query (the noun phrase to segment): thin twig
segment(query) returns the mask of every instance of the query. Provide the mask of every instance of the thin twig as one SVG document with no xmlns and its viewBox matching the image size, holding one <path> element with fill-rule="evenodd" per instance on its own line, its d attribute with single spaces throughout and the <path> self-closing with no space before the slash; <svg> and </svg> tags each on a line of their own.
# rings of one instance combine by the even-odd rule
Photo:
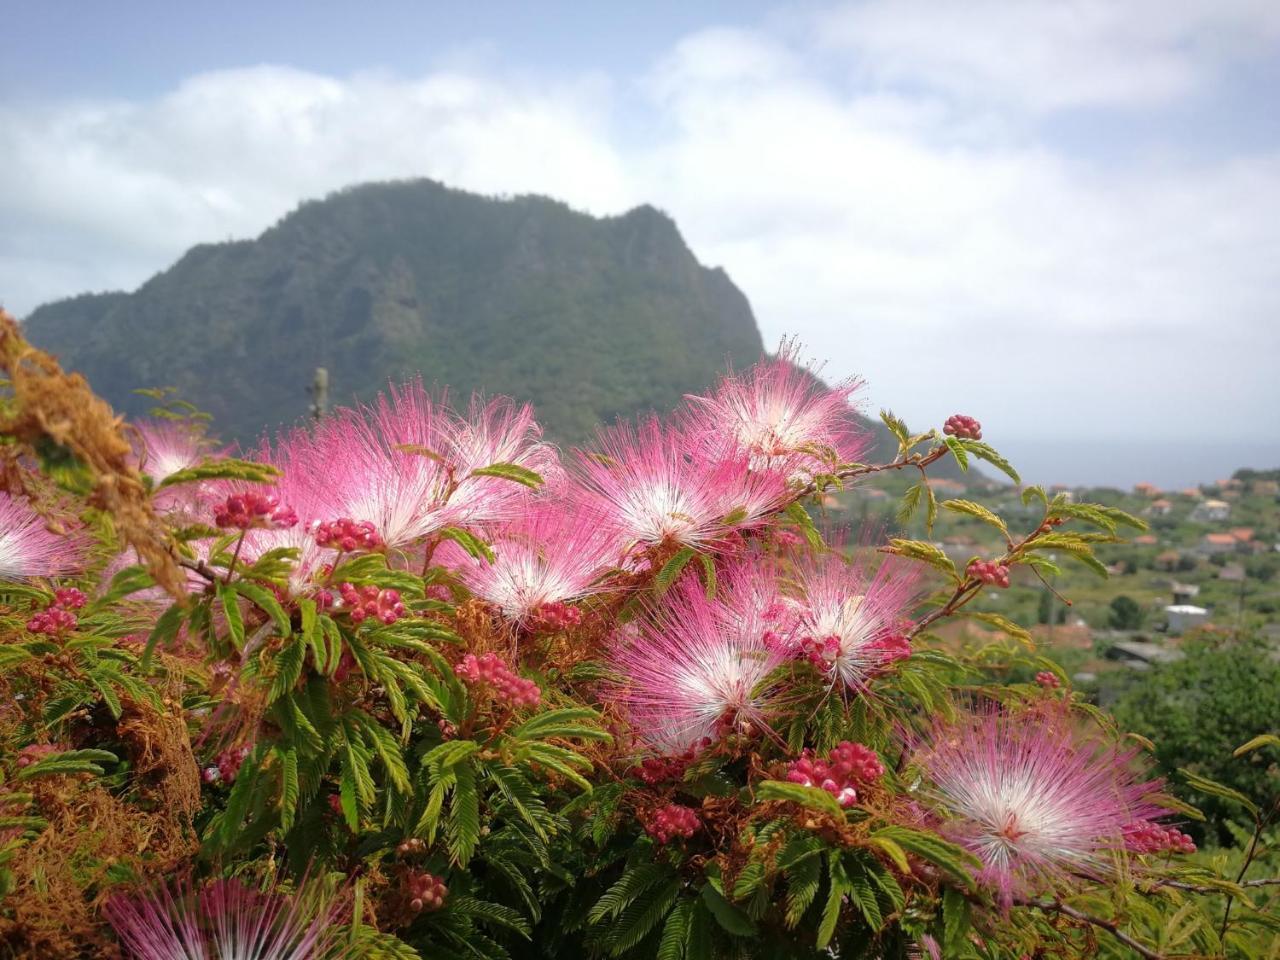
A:
<svg viewBox="0 0 1280 960">
<path fill-rule="evenodd" d="M 1107 931 L 1116 939 L 1148 960 L 1165 960 L 1164 956 L 1141 943 L 1119 929 L 1119 925 L 1116 921 L 1094 916 L 1057 901 L 1045 900 L 1025 900 L 1017 901 L 1020 905 L 1029 906 L 1048 912 L 1055 912 L 1079 921 Z"/>
</svg>

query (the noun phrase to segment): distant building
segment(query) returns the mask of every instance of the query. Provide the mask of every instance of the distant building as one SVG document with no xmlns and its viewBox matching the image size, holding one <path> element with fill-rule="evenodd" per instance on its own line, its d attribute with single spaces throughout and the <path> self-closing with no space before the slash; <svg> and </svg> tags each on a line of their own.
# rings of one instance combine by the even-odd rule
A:
<svg viewBox="0 0 1280 960">
<path fill-rule="evenodd" d="M 1223 581 L 1232 582 L 1243 582 L 1246 578 L 1246 571 L 1242 564 L 1232 563 L 1224 566 L 1218 571 L 1218 579 Z"/>
<path fill-rule="evenodd" d="M 1187 604 L 1199 595 L 1200 589 L 1199 585 L 1189 584 L 1185 584 L 1174 581 L 1171 585 L 1171 590 L 1174 606 Z"/>
<path fill-rule="evenodd" d="M 1181 495 L 1189 498 L 1198 500 L 1202 498 L 1203 495 L 1199 488 L 1187 488 L 1181 491 L 1180 490 Z"/>
<path fill-rule="evenodd" d="M 1235 552 L 1239 543 L 1231 533 L 1211 533 L 1205 535 L 1200 542 L 1199 549 L 1202 554 L 1209 555 L 1216 555 Z"/>
<path fill-rule="evenodd" d="M 1153 562 L 1154 567 L 1159 570 L 1170 572 L 1177 570 L 1181 559 L 1180 553 L 1176 550 L 1169 550 L 1161 553 L 1156 556 Z"/>
<path fill-rule="evenodd" d="M 1246 543 L 1252 541 L 1254 537 L 1254 532 L 1253 528 L 1240 527 L 1236 528 L 1232 528 L 1228 531 L 1235 539 L 1239 543 Z"/>
<path fill-rule="evenodd" d="M 1185 656 L 1180 650 L 1173 649 L 1154 643 L 1136 640 L 1122 640 L 1114 643 L 1108 648 L 1105 655 L 1107 659 L 1118 661 L 1136 669 L 1148 669 L 1152 663 L 1167 663 L 1179 661 Z"/>
<path fill-rule="evenodd" d="M 1193 627 L 1201 625 L 1207 622 L 1209 617 L 1209 611 L 1205 608 L 1188 604 L 1175 604 L 1164 607 L 1164 611 L 1168 622 L 1168 629 L 1171 634 L 1178 635 Z"/>
<path fill-rule="evenodd" d="M 1147 514 L 1153 516 L 1167 516 L 1171 514 L 1173 510 L 1173 503 L 1167 499 L 1161 498 L 1153 501 L 1146 510 Z"/>
<path fill-rule="evenodd" d="M 942 478 L 934 479 L 930 478 L 930 483 L 936 494 L 959 494 L 964 493 L 968 490 L 966 484 L 949 478 Z"/>
<path fill-rule="evenodd" d="M 1198 503 L 1191 513 L 1190 518 L 1193 522 L 1224 522 L 1229 518 L 1231 506 L 1225 500 L 1208 499 Z"/>
<path fill-rule="evenodd" d="M 1162 492 L 1159 488 L 1152 484 L 1147 482 L 1136 483 L 1133 489 L 1135 494 L 1146 497 L 1156 497 Z"/>
<path fill-rule="evenodd" d="M 1149 546 L 1158 544 L 1158 537 L 1152 534 L 1141 534 L 1141 535 L 1134 537 L 1132 542 L 1136 545 Z"/>
<path fill-rule="evenodd" d="M 1259 496 L 1280 496 L 1280 481 L 1259 479 L 1252 481 L 1250 489 L 1252 494 Z"/>
</svg>

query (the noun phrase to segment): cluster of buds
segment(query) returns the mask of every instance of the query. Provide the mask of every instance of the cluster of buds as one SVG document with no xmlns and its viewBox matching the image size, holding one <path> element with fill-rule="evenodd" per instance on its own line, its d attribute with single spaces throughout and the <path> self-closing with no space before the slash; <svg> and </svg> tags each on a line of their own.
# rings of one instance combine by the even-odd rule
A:
<svg viewBox="0 0 1280 960">
<path fill-rule="evenodd" d="M 798 659 L 806 660 L 820 669 L 827 669 L 840 653 L 840 637 L 833 635 L 820 638 L 809 636 L 799 638 L 791 644 L 790 653 Z M 771 639 L 776 635 L 770 634 L 765 637 L 766 646 L 771 645 Z"/>
<path fill-rule="evenodd" d="M 206 784 L 214 784 L 222 782 L 229 783 L 234 782 L 240 768 L 252 749 L 250 745 L 245 744 L 239 746 L 226 749 L 217 756 L 214 765 L 205 768 L 202 773 L 202 778 Z"/>
<path fill-rule="evenodd" d="M 78 625 L 78 619 L 72 611 L 83 608 L 87 602 L 87 598 L 83 592 L 75 588 L 61 588 L 55 591 L 53 601 L 42 611 L 36 613 L 27 621 L 26 628 L 29 632 L 51 636 L 58 636 L 75 629 Z"/>
<path fill-rule="evenodd" d="M 1051 690 L 1058 689 L 1061 685 L 1061 681 L 1057 674 L 1051 671 L 1038 671 L 1035 676 L 1035 682 L 1047 690 Z"/>
<path fill-rule="evenodd" d="M 857 799 L 855 784 L 872 782 L 883 775 L 884 768 L 876 753 L 866 746 L 848 741 L 843 741 L 831 751 L 827 761 L 815 760 L 810 751 L 805 750 L 800 758 L 788 766 L 787 781 L 824 790 L 832 795 L 842 807 L 851 806 Z"/>
<path fill-rule="evenodd" d="M 255 528 L 278 529 L 290 528 L 297 524 L 298 518 L 293 509 L 281 503 L 276 495 L 248 492 L 229 496 L 226 501 L 215 507 L 214 516 L 217 527 L 246 530 Z"/>
<path fill-rule="evenodd" d="M 1037 529 L 1037 534 L 1041 535 L 1050 533 L 1053 529 L 1062 525 L 1066 522 L 1066 517 L 1053 517 L 1044 521 Z"/>
<path fill-rule="evenodd" d="M 981 424 L 975 418 L 963 415 L 957 414 L 948 418 L 945 422 L 943 430 L 944 434 L 962 439 L 981 440 Z"/>
<path fill-rule="evenodd" d="M 448 889 L 442 879 L 426 872 L 413 871 L 405 875 L 405 893 L 409 908 L 415 913 L 439 910 L 444 904 Z"/>
<path fill-rule="evenodd" d="M 632 769 L 631 773 L 647 785 L 653 786 L 663 782 L 681 780 L 686 770 L 696 757 L 698 746 L 694 745 L 680 755 L 673 757 L 647 757 Z"/>
<path fill-rule="evenodd" d="M 646 831 L 661 844 L 666 844 L 676 837 L 690 838 L 701 826 L 701 821 L 696 811 L 689 807 L 674 803 L 670 803 L 656 810 L 645 826 Z"/>
<path fill-rule="evenodd" d="M 1128 824 L 1123 830 L 1126 849 L 1138 853 L 1147 854 L 1164 852 L 1190 854 L 1196 851 L 1196 845 L 1190 836 L 1172 827 L 1164 827 L 1151 821 L 1139 820 Z"/>
<path fill-rule="evenodd" d="M 898 661 L 908 659 L 912 653 L 910 639 L 905 633 L 899 633 L 895 632 L 884 635 L 868 643 L 868 649 L 875 651 L 879 659 L 879 667 L 883 669 Z"/>
<path fill-rule="evenodd" d="M 559 601 L 555 601 L 542 604 L 534 610 L 528 622 L 530 629 L 536 633 L 554 633 L 578 626 L 582 620 L 582 614 L 579 609 Z"/>
<path fill-rule="evenodd" d="M 369 617 L 389 625 L 406 615 L 406 609 L 401 600 L 399 592 L 393 589 L 381 589 L 374 585 L 368 585 L 358 588 L 349 583 L 343 583 L 338 586 L 342 601 L 353 623 L 359 624 Z"/>
<path fill-rule="evenodd" d="M 332 521 L 319 523 L 315 529 L 315 540 L 319 546 L 330 548 L 344 552 L 352 552 L 358 550 L 374 551 L 383 546 L 383 541 L 371 522 L 365 521 L 356 521 L 346 517 Z"/>
<path fill-rule="evenodd" d="M 977 579 L 986 584 L 1006 588 L 1010 586 L 1009 571 L 1009 566 L 994 561 L 974 560 L 969 565 L 966 571 L 967 575 Z"/>
<path fill-rule="evenodd" d="M 396 849 L 398 854 L 402 856 L 410 856 L 424 853 L 426 849 L 426 843 L 423 839 L 415 837 L 410 837 L 398 844 Z"/>
<path fill-rule="evenodd" d="M 27 767 L 52 754 L 60 752 L 65 748 L 52 744 L 30 744 L 18 750 L 17 764 L 19 768 Z"/>
<path fill-rule="evenodd" d="M 492 653 L 478 655 L 468 653 L 455 668 L 455 673 L 468 684 L 474 686 L 485 685 L 492 688 L 500 698 L 509 701 L 512 706 L 536 707 L 540 703 L 541 691 L 535 682 L 522 678 L 510 669 L 503 659 Z"/>
</svg>

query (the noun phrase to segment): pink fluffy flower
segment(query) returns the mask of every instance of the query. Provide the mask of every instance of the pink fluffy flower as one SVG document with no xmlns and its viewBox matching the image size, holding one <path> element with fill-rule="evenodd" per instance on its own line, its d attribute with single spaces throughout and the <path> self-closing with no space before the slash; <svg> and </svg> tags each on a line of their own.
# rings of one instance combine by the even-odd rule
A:
<svg viewBox="0 0 1280 960">
<path fill-rule="evenodd" d="M 494 556 L 493 561 L 474 560 L 459 551 L 459 577 L 472 592 L 500 609 L 505 617 L 514 622 L 526 624 L 548 605 L 576 601 L 599 591 L 600 575 L 617 562 L 616 549 L 596 520 L 588 514 L 568 513 L 545 504 L 531 504 L 528 514 L 497 529 L 490 540 Z"/>
<path fill-rule="evenodd" d="M 339 412 L 321 427 L 316 444 L 322 470 L 335 501 L 334 515 L 370 523 L 388 547 L 402 550 L 448 525 L 471 525 L 507 521 L 520 512 L 529 494 L 528 489 L 506 478 L 472 475 L 475 470 L 498 463 L 512 463 L 544 476 L 557 468 L 556 451 L 539 440 L 540 431 L 529 409 L 506 400 L 474 401 L 466 419 L 435 403 L 419 381 L 394 388 L 373 407 Z"/>
<path fill-rule="evenodd" d="M 162 420 L 143 420 L 133 425 L 136 432 L 134 446 L 137 465 L 140 471 L 157 483 L 173 475 L 196 465 L 210 454 L 207 443 L 197 430 L 186 424 Z"/>
<path fill-rule="evenodd" d="M 684 434 L 650 418 L 637 429 L 622 425 L 602 433 L 600 454 L 580 454 L 580 483 L 569 490 L 569 497 L 579 508 L 598 515 L 605 527 L 625 545 L 645 547 L 670 542 L 706 549 L 733 530 L 755 527 L 785 500 L 786 479 L 772 471 L 751 471 L 743 458 L 712 461 L 693 449 Z"/>
<path fill-rule="evenodd" d="M 1056 886 L 1074 875 L 1099 876 L 1106 874 L 1115 852 L 1124 848 L 1126 836 L 1136 832 L 1135 825 L 1166 813 L 1153 800 L 1160 783 L 1141 780 L 1132 767 L 1133 753 L 1124 753 L 1079 728 L 1066 709 L 1051 708 L 1017 714 L 992 710 L 964 716 L 953 723 L 937 723 L 914 756 L 931 784 L 925 791 L 943 818 L 941 831 L 974 854 L 983 864 L 978 880 L 994 888 L 1007 906 L 1013 898 Z"/>
<path fill-rule="evenodd" d="M 748 456 L 753 469 L 777 470 L 792 478 L 831 469 L 834 465 L 857 460 L 867 448 L 871 435 L 858 428 L 851 401 L 863 384 L 851 378 L 828 388 L 819 378 L 815 369 L 800 364 L 798 346 L 792 341 L 783 341 L 776 356 L 762 361 L 741 375 L 726 377 L 710 397 L 691 396 L 690 430 L 709 450 Z"/>
<path fill-rule="evenodd" d="M 175 890 L 164 887 L 133 896 L 112 896 L 103 912 L 134 960 L 317 960 L 331 955 L 337 944 L 339 916 L 345 905 L 341 897 L 326 902 L 317 887 L 305 883 L 299 891 L 287 893 L 276 889 L 258 891 L 237 879 L 212 881 L 197 893 L 184 883 Z"/>
<path fill-rule="evenodd" d="M 85 552 L 83 539 L 77 535 L 57 534 L 49 530 L 46 521 L 25 501 L 15 499 L 6 493 L 0 493 L 0 580 L 11 581 L 55 576 L 73 571 L 82 564 Z"/>
<path fill-rule="evenodd" d="M 872 574 L 860 563 L 847 563 L 838 554 L 830 553 L 802 568 L 799 576 L 802 612 L 796 633 L 798 644 L 796 653 L 814 659 L 833 679 L 852 689 L 864 689 L 868 680 L 911 652 L 902 631 L 903 621 L 916 597 L 918 574 L 912 567 L 890 560 L 881 564 Z"/>
<path fill-rule="evenodd" d="M 746 604 L 732 608 L 720 600 L 707 599 L 703 585 L 690 577 L 671 589 L 667 602 L 620 639 L 612 657 L 621 679 L 614 696 L 627 710 L 634 730 L 657 751 L 671 757 L 706 743 L 743 724 L 762 726 L 769 692 L 764 686 L 767 676 L 784 658 L 767 640 L 768 622 Z M 733 591 L 731 572 L 723 589 Z"/>
</svg>

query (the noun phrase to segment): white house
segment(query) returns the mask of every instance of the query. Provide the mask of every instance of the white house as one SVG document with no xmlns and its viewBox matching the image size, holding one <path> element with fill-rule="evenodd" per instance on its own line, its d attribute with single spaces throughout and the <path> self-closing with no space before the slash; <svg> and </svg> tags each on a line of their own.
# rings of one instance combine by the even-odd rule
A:
<svg viewBox="0 0 1280 960">
<path fill-rule="evenodd" d="M 1207 622 L 1210 612 L 1205 608 L 1188 604 L 1167 605 L 1164 609 L 1167 618 L 1169 633 L 1174 634 L 1180 634 L 1191 628 Z"/>
<path fill-rule="evenodd" d="M 1190 519 L 1194 522 L 1224 522 L 1230 517 L 1230 504 L 1222 500 L 1208 499 L 1197 504 L 1190 514 Z"/>
</svg>

